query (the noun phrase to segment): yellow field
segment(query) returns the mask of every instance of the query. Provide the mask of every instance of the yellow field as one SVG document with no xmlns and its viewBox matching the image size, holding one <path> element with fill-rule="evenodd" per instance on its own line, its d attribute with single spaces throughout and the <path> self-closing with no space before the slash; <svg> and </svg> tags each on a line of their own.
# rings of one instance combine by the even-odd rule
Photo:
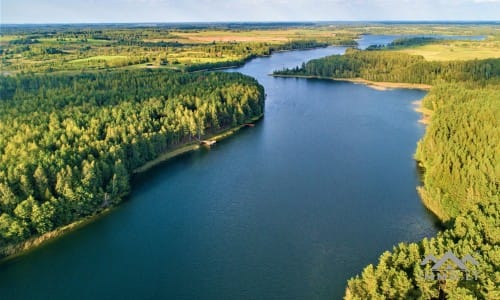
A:
<svg viewBox="0 0 500 300">
<path fill-rule="evenodd" d="M 290 40 L 301 39 L 327 39 L 337 36 L 333 31 L 315 28 L 315 29 L 303 29 L 290 29 L 268 30 L 243 30 L 239 31 L 235 30 L 209 30 L 186 32 L 175 32 L 174 34 L 179 37 L 183 41 L 188 41 L 201 43 L 220 42 L 286 42 Z"/>
<path fill-rule="evenodd" d="M 494 58 L 500 58 L 500 41 L 447 41 L 439 44 L 433 44 L 410 48 L 398 51 L 416 55 L 420 55 L 424 56 L 426 60 L 433 61 L 464 60 Z"/>
</svg>

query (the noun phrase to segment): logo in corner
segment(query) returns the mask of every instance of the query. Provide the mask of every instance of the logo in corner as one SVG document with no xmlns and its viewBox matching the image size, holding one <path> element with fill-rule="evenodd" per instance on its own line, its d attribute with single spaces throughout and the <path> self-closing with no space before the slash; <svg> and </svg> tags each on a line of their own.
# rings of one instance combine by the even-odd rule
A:
<svg viewBox="0 0 500 300">
<path fill-rule="evenodd" d="M 427 271 L 424 275 L 425 280 L 458 280 L 462 279 L 469 280 L 477 280 L 477 272 L 474 267 L 480 264 L 470 254 L 466 254 L 461 260 L 453 253 L 451 251 L 447 251 L 439 260 L 431 254 L 427 255 L 420 264 L 422 267 L 432 262 L 431 272 Z"/>
</svg>

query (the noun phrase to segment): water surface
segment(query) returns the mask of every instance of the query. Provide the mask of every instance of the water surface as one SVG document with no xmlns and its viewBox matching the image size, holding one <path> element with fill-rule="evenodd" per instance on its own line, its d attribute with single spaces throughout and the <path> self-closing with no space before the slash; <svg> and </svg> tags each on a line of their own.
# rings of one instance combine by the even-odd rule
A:
<svg viewBox="0 0 500 300">
<path fill-rule="evenodd" d="M 267 58 L 258 58 L 235 70 L 256 77 L 265 87 L 267 95 L 265 117 L 253 128 L 249 128 L 207 150 L 198 151 L 173 159 L 134 179 L 132 194 L 126 202 L 110 214 L 41 248 L 0 266 L 0 296 L 4 299 L 341 299 L 347 279 L 360 272 L 365 265 L 376 262 L 379 255 L 401 241 L 413 241 L 436 234 L 435 221 L 422 206 L 415 189 L 419 182 L 415 163 L 411 156 L 425 128 L 417 122 L 419 116 L 412 108 L 412 102 L 423 97 L 425 92 L 414 90 L 377 91 L 361 85 L 320 80 L 274 78 L 267 75 L 276 69 L 295 66 L 306 60 L 343 52 L 344 48 L 330 48 L 279 53 Z"/>
<path fill-rule="evenodd" d="M 398 35 L 372 35 L 368 34 L 362 36 L 358 41 L 358 48 L 362 49 L 366 49 L 369 45 L 386 45 L 390 43 L 396 39 L 402 38 L 425 37 L 438 39 L 445 40 L 464 40 L 475 41 L 484 40 L 487 36 L 476 36 L 454 35 L 446 35 L 430 34 Z"/>
</svg>

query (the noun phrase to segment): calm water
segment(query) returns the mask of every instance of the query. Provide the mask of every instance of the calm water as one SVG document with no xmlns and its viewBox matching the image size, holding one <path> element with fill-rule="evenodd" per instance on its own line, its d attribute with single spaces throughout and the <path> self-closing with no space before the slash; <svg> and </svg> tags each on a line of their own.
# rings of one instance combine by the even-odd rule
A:
<svg viewBox="0 0 500 300">
<path fill-rule="evenodd" d="M 412 108 L 411 102 L 424 97 L 424 92 L 415 90 L 378 91 L 359 85 L 319 80 L 283 79 L 267 76 L 272 70 L 295 65 L 312 58 L 343 52 L 343 47 L 274 54 L 271 58 L 258 58 L 237 70 L 255 77 L 265 86 L 267 94 L 266 116 L 256 127 L 247 129 L 207 150 L 191 153 L 165 163 L 134 179 L 133 193 L 125 203 L 106 217 L 30 253 L 0 266 L 0 299 L 340 299 L 344 292 L 346 280 L 370 263 L 375 263 L 379 255 L 400 241 L 413 241 L 436 234 L 435 221 L 422 206 L 415 190 L 419 177 L 411 155 L 425 128 L 417 123 L 419 116 Z"/>
<path fill-rule="evenodd" d="M 363 35 L 361 39 L 358 42 L 358 48 L 362 49 L 366 49 L 369 45 L 385 45 L 393 41 L 393 40 L 405 37 L 405 38 L 418 37 L 427 37 L 446 40 L 484 40 L 487 36 L 474 36 L 452 35 L 425 34 L 417 34 L 415 35 Z"/>
</svg>

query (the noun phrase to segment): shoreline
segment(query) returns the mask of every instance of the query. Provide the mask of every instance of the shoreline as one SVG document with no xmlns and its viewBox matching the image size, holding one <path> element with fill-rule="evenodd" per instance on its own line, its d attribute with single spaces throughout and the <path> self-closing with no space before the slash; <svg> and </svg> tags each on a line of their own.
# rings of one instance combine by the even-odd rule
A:
<svg viewBox="0 0 500 300">
<path fill-rule="evenodd" d="M 197 150 L 201 148 L 200 142 L 194 141 L 196 142 L 191 142 L 166 151 L 158 156 L 157 158 L 147 162 L 141 166 L 137 168 L 132 171 L 132 175 L 142 173 L 147 171 L 159 164 L 170 159 L 183 154 L 186 153 Z M 232 135 L 244 127 L 246 123 L 252 123 L 256 122 L 260 120 L 265 116 L 262 114 L 249 119 L 248 119 L 242 124 L 234 127 L 222 130 L 211 135 L 204 137 L 207 139 L 218 141 L 222 140 Z"/>
<path fill-rule="evenodd" d="M 417 100 L 412 102 L 412 103 L 414 107 L 414 111 L 415 111 L 421 114 L 421 119 L 418 120 L 418 122 L 424 125 L 429 125 L 430 123 L 433 112 L 432 110 L 425 108 L 422 105 L 422 101 L 424 100 L 420 99 L 422 100 Z"/>
<path fill-rule="evenodd" d="M 378 90 L 403 89 L 416 89 L 428 91 L 433 87 L 431 85 L 423 84 L 405 83 L 383 82 L 379 82 L 367 80 L 360 78 L 354 78 L 352 79 L 335 79 L 338 81 L 344 81 L 353 83 L 358 84 L 362 84 L 366 85 L 371 88 Z"/>
<path fill-rule="evenodd" d="M 383 91 L 393 89 L 417 89 L 422 90 L 429 91 L 433 86 L 425 84 L 402 83 L 386 82 L 382 82 L 372 81 L 360 78 L 337 78 L 320 76 L 304 75 L 292 75 L 272 74 L 268 74 L 273 77 L 292 78 L 320 79 L 323 79 L 342 82 L 348 82 L 356 84 L 362 84 L 373 89 Z"/>
<path fill-rule="evenodd" d="M 346 45 L 335 45 L 329 44 L 324 46 L 316 46 L 303 48 L 291 49 L 285 49 L 271 50 L 269 54 L 253 54 L 245 58 L 240 61 L 235 61 L 236 64 L 222 67 L 211 68 L 207 68 L 198 70 L 190 71 L 194 73 L 197 72 L 204 72 L 224 70 L 229 69 L 238 68 L 243 66 L 247 63 L 254 59 L 259 58 L 263 58 L 270 57 L 276 53 L 281 53 L 297 51 L 305 51 L 318 49 L 322 48 L 333 47 L 350 47 Z"/>
<path fill-rule="evenodd" d="M 323 79 L 344 82 L 348 82 L 356 84 L 362 84 L 373 89 L 384 91 L 400 88 L 403 89 L 416 89 L 428 91 L 433 87 L 431 85 L 421 84 L 400 83 L 384 82 L 376 82 L 367 80 L 360 78 L 353 78 L 339 79 L 328 77 L 304 75 L 291 75 L 269 74 L 270 76 L 277 77 L 290 78 Z M 415 187 L 423 206 L 431 212 L 440 222 L 440 224 L 444 224 L 443 212 L 436 210 L 431 204 L 429 199 L 425 194 L 425 185 Z M 417 121 L 427 127 L 431 122 L 433 111 L 423 107 L 423 97 L 422 99 L 414 101 L 412 103 L 414 111 L 421 113 L 421 118 Z"/>
<path fill-rule="evenodd" d="M 89 216 L 85 217 L 81 219 L 48 232 L 40 236 L 29 239 L 17 245 L 11 245 L 1 249 L 0 256 L 0 265 L 23 255 L 27 254 L 41 246 L 48 244 L 67 234 L 76 230 L 110 213 L 117 206 L 110 206 Z"/>
<path fill-rule="evenodd" d="M 120 205 L 109 206 L 91 215 L 63 226 L 55 229 L 40 236 L 34 237 L 16 245 L 10 245 L 0 249 L 0 265 L 8 261 L 29 253 L 39 247 L 50 243 L 65 235 L 86 225 L 106 215 Z M 163 162 L 188 152 L 195 151 L 201 148 L 198 142 L 191 142 L 172 149 L 167 150 L 156 158 L 133 170 L 130 175 L 143 173 Z M 219 141 L 233 135 L 249 123 L 253 123 L 263 119 L 264 113 L 246 120 L 243 124 L 222 130 L 211 135 L 206 136 L 205 139 Z M 123 194 L 123 197 L 128 196 Z"/>
</svg>

